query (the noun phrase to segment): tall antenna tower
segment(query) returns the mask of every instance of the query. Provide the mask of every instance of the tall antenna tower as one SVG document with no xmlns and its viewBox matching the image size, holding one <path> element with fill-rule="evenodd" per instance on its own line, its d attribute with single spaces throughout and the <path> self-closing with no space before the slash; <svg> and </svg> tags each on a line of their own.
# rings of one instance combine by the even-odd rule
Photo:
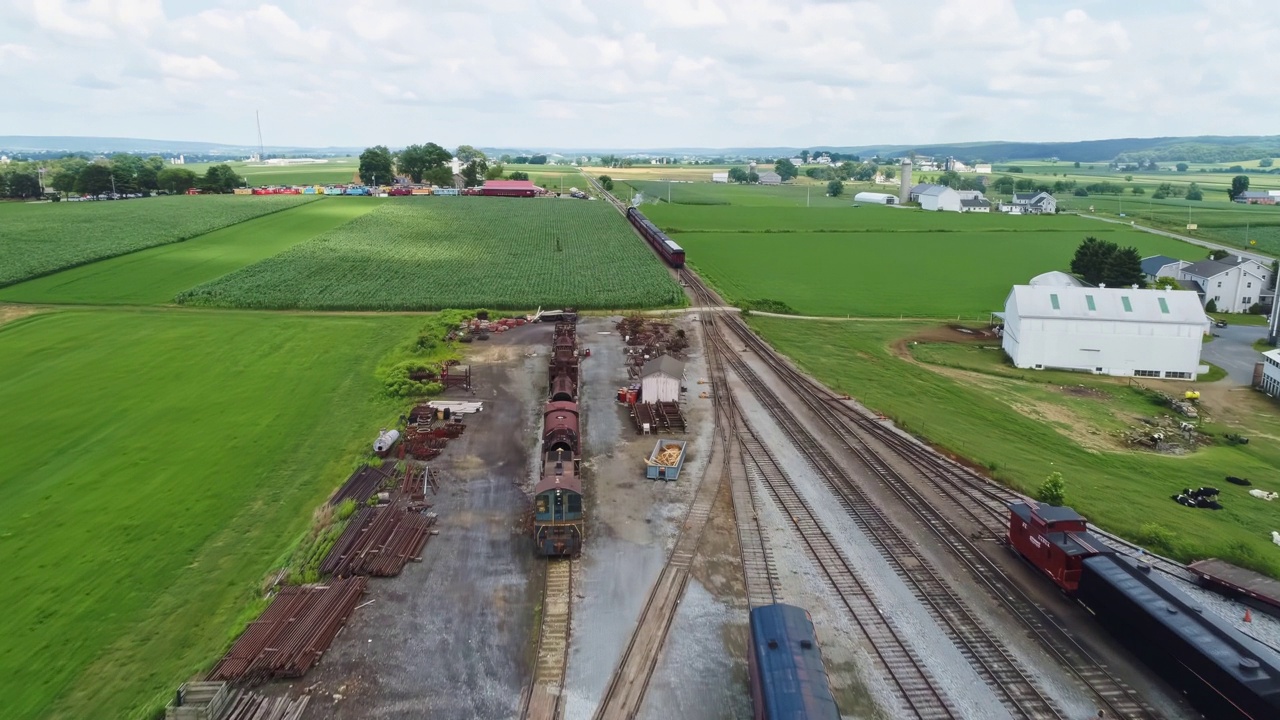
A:
<svg viewBox="0 0 1280 720">
<path fill-rule="evenodd" d="M 257 129 L 259 144 L 259 154 L 258 158 L 259 162 L 265 162 L 265 156 L 259 111 L 255 109 L 255 117 L 257 125 Z"/>
</svg>

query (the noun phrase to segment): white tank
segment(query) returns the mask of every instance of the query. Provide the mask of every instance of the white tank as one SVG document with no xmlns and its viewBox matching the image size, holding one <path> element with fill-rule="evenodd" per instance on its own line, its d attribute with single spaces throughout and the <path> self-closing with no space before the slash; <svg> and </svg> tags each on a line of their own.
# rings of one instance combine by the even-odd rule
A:
<svg viewBox="0 0 1280 720">
<path fill-rule="evenodd" d="M 374 444 L 374 451 L 380 453 L 388 451 L 395 443 L 398 439 L 400 435 L 396 429 L 382 431 L 379 435 Z"/>
</svg>

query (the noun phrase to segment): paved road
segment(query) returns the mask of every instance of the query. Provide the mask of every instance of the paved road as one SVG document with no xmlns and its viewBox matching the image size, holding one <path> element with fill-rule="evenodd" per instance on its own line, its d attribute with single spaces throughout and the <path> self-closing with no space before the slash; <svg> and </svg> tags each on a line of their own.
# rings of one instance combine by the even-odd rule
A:
<svg viewBox="0 0 1280 720">
<path fill-rule="evenodd" d="M 1260 354 L 1252 347 L 1253 343 L 1265 336 L 1267 328 L 1258 326 L 1231 325 L 1226 328 L 1214 328 L 1215 339 L 1202 348 L 1202 361 L 1212 363 L 1226 370 L 1233 385 L 1251 385 L 1255 364 L 1261 360 Z"/>
</svg>

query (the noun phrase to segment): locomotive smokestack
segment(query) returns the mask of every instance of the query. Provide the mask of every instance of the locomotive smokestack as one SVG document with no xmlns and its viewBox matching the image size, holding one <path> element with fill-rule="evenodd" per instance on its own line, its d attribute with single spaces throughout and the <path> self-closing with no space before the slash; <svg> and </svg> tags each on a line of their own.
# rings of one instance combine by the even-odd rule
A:
<svg viewBox="0 0 1280 720">
<path fill-rule="evenodd" d="M 906 204 L 909 200 L 910 191 L 912 184 L 911 180 L 912 168 L 912 162 L 909 157 L 901 159 L 900 172 L 899 204 Z"/>
</svg>

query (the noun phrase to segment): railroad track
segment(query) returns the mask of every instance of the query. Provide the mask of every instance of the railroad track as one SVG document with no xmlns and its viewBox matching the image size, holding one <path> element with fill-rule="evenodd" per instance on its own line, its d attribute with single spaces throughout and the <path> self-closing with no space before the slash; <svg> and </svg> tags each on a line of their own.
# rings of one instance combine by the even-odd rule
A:
<svg viewBox="0 0 1280 720">
<path fill-rule="evenodd" d="M 677 608 L 686 588 L 693 561 L 709 518 L 712 505 L 726 477 L 722 473 L 718 483 L 705 478 L 700 484 L 683 523 L 674 548 L 652 589 L 627 646 L 612 676 L 605 694 L 594 715 L 597 720 L 632 719 L 638 714 Z"/>
<path fill-rule="evenodd" d="M 1115 677 L 1043 608 L 1032 601 L 925 498 L 906 481 L 853 428 L 867 431 L 912 465 L 945 496 L 973 517 L 1000 517 L 1001 523 L 1008 522 L 1002 493 L 1018 497 L 1009 490 L 995 489 L 983 478 L 984 487 L 961 482 L 959 474 L 929 449 L 900 435 L 843 403 L 832 404 L 836 396 L 794 370 L 738 318 L 732 317 L 725 324 L 782 379 L 790 384 L 808 407 L 835 433 L 845 447 L 897 494 L 924 523 L 1016 617 L 1119 718 L 1152 718 L 1158 715 L 1127 684 Z M 965 609 L 946 599 L 950 589 L 938 589 L 927 577 L 916 588 L 927 608 L 931 608 L 981 675 L 1002 694 L 1006 706 L 1025 717 L 1058 717 L 1058 710 L 1023 675 L 1015 660 L 976 623 L 968 624 Z M 805 452 L 806 457 L 878 545 L 894 535 L 873 529 L 878 511 L 834 463 L 809 432 L 799 425 L 782 423 L 782 427 L 804 452 L 812 445 L 814 452 Z M 762 403 L 777 417 L 792 413 L 765 384 L 740 360 L 734 360 L 735 369 Z M 710 305 L 716 300 L 696 276 L 686 272 L 686 283 Z M 896 557 L 908 557 L 901 547 L 881 550 L 891 561 Z"/>
<path fill-rule="evenodd" d="M 572 581 L 575 561 L 568 559 L 549 559 L 546 568 L 542 606 L 542 616 L 533 681 L 524 694 L 520 716 L 524 720 L 559 720 L 564 714 L 564 684 L 571 627 Z"/>
</svg>

